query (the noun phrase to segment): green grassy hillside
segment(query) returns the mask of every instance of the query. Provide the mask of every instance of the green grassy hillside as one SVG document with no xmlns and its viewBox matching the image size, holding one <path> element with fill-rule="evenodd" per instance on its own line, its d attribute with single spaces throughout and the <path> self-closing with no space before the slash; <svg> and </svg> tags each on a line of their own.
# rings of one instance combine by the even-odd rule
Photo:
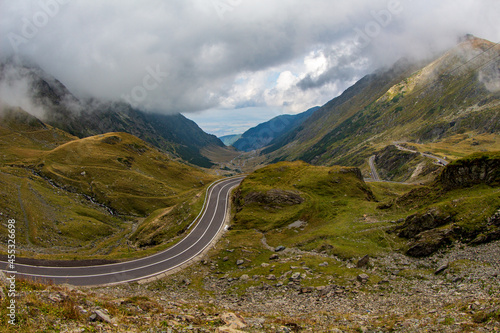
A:
<svg viewBox="0 0 500 333">
<path fill-rule="evenodd" d="M 17 220 L 17 238 L 21 255 L 53 257 L 58 254 L 65 258 L 82 257 L 115 257 L 136 255 L 135 246 L 160 245 L 182 232 L 196 215 L 202 204 L 204 189 L 215 177 L 201 170 L 178 162 L 138 138 L 125 133 L 109 133 L 83 139 L 79 139 L 42 122 L 19 109 L 5 109 L 0 120 L 0 175 L 1 195 L 0 211 L 2 219 L 12 218 Z M 130 238 L 136 229 L 142 230 L 152 223 L 156 223 L 155 213 L 171 210 L 170 214 L 163 214 L 170 219 L 154 228 L 163 235 L 153 243 L 144 240 L 145 235 L 136 233 Z M 7 232 L 4 223 L 0 227 L 0 238 L 5 239 Z M 175 207 L 185 202 L 181 210 Z M 171 227 L 176 232 L 167 232 Z"/>
<path fill-rule="evenodd" d="M 338 285 L 351 284 L 365 269 L 357 266 L 358 260 L 366 255 L 372 258 L 385 258 L 393 256 L 395 252 L 416 256 L 426 256 L 449 245 L 464 243 L 478 244 L 500 239 L 500 190 L 498 186 L 498 152 L 470 156 L 446 166 L 435 181 L 426 186 L 384 182 L 364 182 L 358 169 L 354 168 L 313 166 L 303 162 L 282 162 L 267 166 L 252 173 L 244 180 L 234 195 L 233 224 L 213 254 L 210 264 L 225 279 L 241 279 L 231 290 L 231 294 L 243 293 L 246 287 L 265 288 L 266 284 L 273 285 L 275 280 L 286 284 L 293 272 L 301 273 L 303 283 L 314 287 L 333 282 Z M 381 280 L 376 271 L 379 267 L 370 266 L 370 286 L 376 286 Z M 407 270 L 404 274 L 417 275 L 421 273 L 432 274 L 432 270 L 420 268 Z M 265 283 L 258 279 L 242 280 L 244 275 L 266 277 Z M 284 246 L 286 250 L 276 252 L 276 247 Z"/>
<path fill-rule="evenodd" d="M 475 154 L 450 164 L 440 173 L 435 181 L 427 186 L 411 185 L 392 183 L 364 183 L 358 168 L 312 166 L 303 162 L 283 162 L 265 167 L 249 175 L 242 183 L 235 197 L 235 215 L 232 230 L 241 233 L 259 233 L 265 237 L 270 246 L 275 247 L 282 245 L 308 251 L 324 252 L 346 258 L 380 254 L 386 251 L 398 250 L 409 251 L 414 246 L 429 240 L 430 235 L 420 233 L 433 230 L 432 241 L 441 240 L 429 248 L 429 254 L 454 240 L 476 243 L 489 241 L 500 238 L 499 219 L 495 214 L 500 208 L 499 181 L 500 160 L 498 153 Z M 253 242 L 259 242 L 253 234 Z M 393 229 L 399 232 L 387 233 Z M 395 229 L 395 221 L 400 221 Z"/>
<path fill-rule="evenodd" d="M 144 216 L 157 209 L 174 205 L 179 199 L 188 197 L 193 194 L 193 189 L 201 189 L 210 178 L 204 173 L 193 168 L 174 161 L 151 146 L 131 135 L 123 133 L 109 133 L 107 134 L 72 141 L 62 145 L 45 154 L 36 167 L 41 175 L 52 180 L 58 185 L 69 191 L 85 194 L 123 215 L 131 215 Z"/>
<path fill-rule="evenodd" d="M 312 166 L 302 162 L 282 162 L 261 169 L 248 176 L 241 185 L 236 195 L 236 211 L 232 228 L 236 230 L 257 230 L 265 235 L 269 244 L 274 247 L 281 245 L 288 247 L 297 247 L 303 250 L 325 251 L 330 254 L 348 258 L 368 254 L 375 254 L 391 249 L 395 243 L 383 230 L 389 226 L 391 221 L 402 217 L 401 212 L 383 212 L 377 209 L 378 201 L 395 196 L 411 189 L 410 185 L 388 184 L 380 184 L 368 185 L 364 182 L 358 169 L 354 168 Z"/>
</svg>

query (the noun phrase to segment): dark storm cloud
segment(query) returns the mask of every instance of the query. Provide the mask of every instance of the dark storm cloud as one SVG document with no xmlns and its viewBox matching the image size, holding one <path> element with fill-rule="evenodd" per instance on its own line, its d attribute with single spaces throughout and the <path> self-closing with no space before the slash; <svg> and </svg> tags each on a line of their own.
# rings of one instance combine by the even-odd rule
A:
<svg viewBox="0 0 500 333">
<path fill-rule="evenodd" d="M 497 19 L 500 9 L 498 1 L 459 0 L 429 1 L 363 0 L 343 1 L 321 0 L 302 1 L 296 0 L 253 1 L 245 0 L 136 1 L 128 0 L 87 1 L 81 0 L 0 1 L 0 52 L 3 57 L 15 54 L 35 60 L 44 69 L 58 78 L 75 94 L 117 100 L 127 98 L 141 108 L 169 113 L 204 110 L 234 101 L 235 106 L 272 103 L 263 97 L 270 83 L 263 79 L 246 90 L 237 88 L 242 83 L 237 80 L 244 72 L 248 79 L 255 73 L 265 76 L 266 71 L 287 71 L 287 65 L 296 77 L 296 84 L 286 85 L 288 91 L 267 95 L 287 99 L 274 104 L 290 103 L 289 96 L 303 99 L 302 103 L 315 105 L 318 101 L 305 101 L 312 96 L 294 94 L 294 86 L 303 90 L 326 89 L 315 93 L 323 99 L 334 97 L 339 91 L 328 87 L 332 82 L 343 88 L 342 82 L 349 82 L 381 65 L 389 64 L 406 53 L 425 57 L 427 50 L 438 51 L 453 44 L 459 34 L 468 32 L 490 39 L 498 39 L 500 35 Z M 322 52 L 325 62 L 321 70 L 309 72 L 307 66 L 300 66 L 311 51 Z M 388 17 L 384 13 L 399 4 L 401 11 Z"/>
</svg>

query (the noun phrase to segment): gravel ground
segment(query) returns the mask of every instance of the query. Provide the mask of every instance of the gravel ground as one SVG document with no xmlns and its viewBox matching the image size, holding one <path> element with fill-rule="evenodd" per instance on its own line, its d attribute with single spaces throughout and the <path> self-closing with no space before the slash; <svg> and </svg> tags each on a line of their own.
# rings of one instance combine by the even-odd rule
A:
<svg viewBox="0 0 500 333">
<path fill-rule="evenodd" d="M 309 287 L 315 278 L 314 271 L 305 275 L 291 273 L 271 280 L 266 277 L 255 277 L 258 282 L 237 294 L 230 293 L 235 287 L 254 277 L 243 276 L 236 280 L 214 273 L 207 264 L 197 263 L 183 271 L 155 282 L 144 284 L 130 284 L 110 287 L 76 288 L 68 286 L 50 286 L 29 291 L 19 291 L 18 312 L 29 314 L 30 331 L 91 332 L 425 332 L 500 332 L 500 241 L 473 247 L 457 243 L 452 249 L 439 252 L 429 258 L 415 259 L 396 253 L 373 259 L 363 273 L 348 282 L 314 287 Z M 353 267 L 355 263 L 345 262 L 345 267 Z M 76 314 L 67 309 L 75 309 Z M 1 331 L 9 331 L 4 327 Z"/>
</svg>

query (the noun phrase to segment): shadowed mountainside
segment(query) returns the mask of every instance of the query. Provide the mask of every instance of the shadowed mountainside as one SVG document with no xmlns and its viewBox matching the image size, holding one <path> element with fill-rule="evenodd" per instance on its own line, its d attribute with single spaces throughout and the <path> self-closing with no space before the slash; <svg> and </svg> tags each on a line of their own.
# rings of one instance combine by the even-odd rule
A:
<svg viewBox="0 0 500 333">
<path fill-rule="evenodd" d="M 112 132 L 125 132 L 133 135 L 161 149 L 190 163 L 200 166 L 210 168 L 213 164 L 207 157 L 202 155 L 202 150 L 207 148 L 224 150 L 225 146 L 218 138 L 201 130 L 197 124 L 180 114 L 167 115 L 148 113 L 135 109 L 128 104 L 121 102 L 107 102 L 95 100 L 83 101 L 78 99 L 59 81 L 34 65 L 24 65 L 11 61 L 0 65 L 0 81 L 14 89 L 16 88 L 26 95 L 22 97 L 29 102 L 30 109 L 37 109 L 35 114 L 48 124 L 61 129 L 80 138 Z M 26 110 L 32 114 L 34 110 Z M 21 105 L 10 105 L 14 107 Z"/>
<path fill-rule="evenodd" d="M 468 35 L 458 46 L 431 62 L 418 64 L 410 61 L 400 61 L 388 70 L 376 72 L 363 78 L 341 95 L 325 105 L 298 127 L 287 135 L 276 140 L 262 152 L 273 162 L 284 160 L 303 160 L 314 164 L 325 165 L 338 164 L 360 166 L 364 164 L 369 156 L 396 141 L 423 143 L 438 142 L 457 135 L 468 134 L 465 140 L 478 135 L 493 134 L 497 141 L 500 130 L 500 70 L 500 45 Z"/>
</svg>

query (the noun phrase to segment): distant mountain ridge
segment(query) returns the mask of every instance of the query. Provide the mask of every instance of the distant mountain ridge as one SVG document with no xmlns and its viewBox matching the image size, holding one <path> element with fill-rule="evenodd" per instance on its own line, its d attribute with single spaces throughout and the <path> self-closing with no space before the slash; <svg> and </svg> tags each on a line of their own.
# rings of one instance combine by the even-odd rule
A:
<svg viewBox="0 0 500 333">
<path fill-rule="evenodd" d="M 237 140 L 241 138 L 242 134 L 238 134 L 234 135 L 227 135 L 219 137 L 219 138 L 226 146 L 230 146 L 234 144 Z"/>
<path fill-rule="evenodd" d="M 214 164 L 206 157 L 202 155 L 201 150 L 207 147 L 216 147 L 224 150 L 224 145 L 216 136 L 205 133 L 197 124 L 180 114 L 168 115 L 149 113 L 138 110 L 123 102 L 106 102 L 94 100 L 84 102 L 79 100 L 59 81 L 35 66 L 22 65 L 9 62 L 0 65 L 0 80 L 5 84 L 12 84 L 16 80 L 22 80 L 28 87 L 27 91 L 32 104 L 45 110 L 43 121 L 51 125 L 81 138 L 111 132 L 124 132 L 134 135 L 151 144 L 182 159 L 195 165 L 209 168 Z"/>
<path fill-rule="evenodd" d="M 405 60 L 401 60 L 388 70 L 380 70 L 364 77 L 338 97 L 330 101 L 290 133 L 272 142 L 262 153 L 267 155 L 269 163 L 285 160 L 302 160 L 313 164 L 324 165 L 337 164 L 355 166 L 362 166 L 368 157 L 395 141 L 434 142 L 456 135 L 466 133 L 473 135 L 484 133 L 499 134 L 500 127 L 500 45 L 471 36 L 466 36 L 456 47 L 435 59 L 421 63 Z"/>
<path fill-rule="evenodd" d="M 231 145 L 239 150 L 247 152 L 265 147 L 274 140 L 284 134 L 292 130 L 298 126 L 313 114 L 313 113 L 321 107 L 316 106 L 306 111 L 295 115 L 280 115 L 266 122 L 260 124 L 248 130 L 235 142 Z"/>
</svg>

